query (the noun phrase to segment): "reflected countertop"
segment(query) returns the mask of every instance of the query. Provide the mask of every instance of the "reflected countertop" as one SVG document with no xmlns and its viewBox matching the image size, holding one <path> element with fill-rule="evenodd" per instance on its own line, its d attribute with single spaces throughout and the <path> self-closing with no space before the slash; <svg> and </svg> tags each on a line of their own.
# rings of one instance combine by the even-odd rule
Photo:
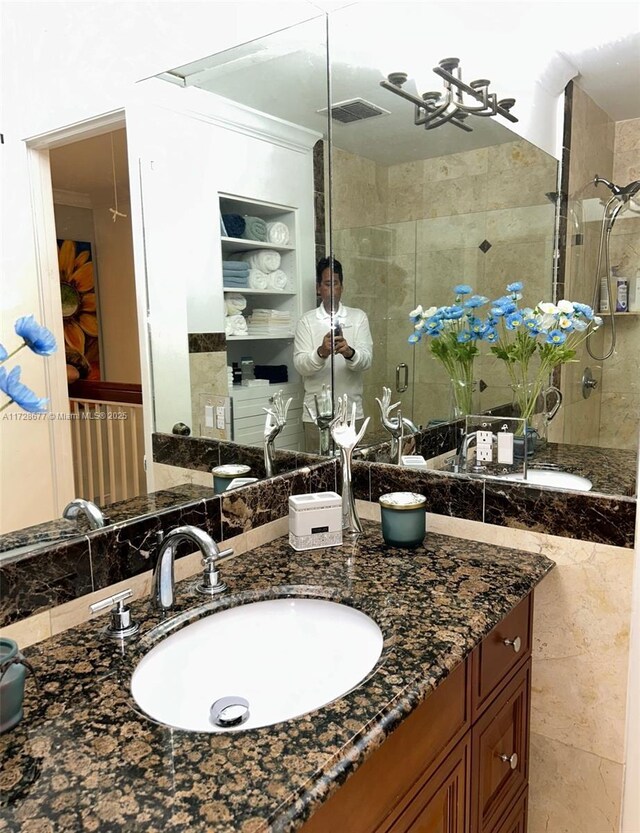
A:
<svg viewBox="0 0 640 833">
<path fill-rule="evenodd" d="M 627 496 L 634 496 L 636 492 L 636 452 L 630 450 L 552 443 L 548 443 L 546 447 L 536 453 L 530 462 L 530 466 L 543 468 L 547 465 L 588 478 L 593 484 L 593 491 L 598 493 Z"/>
<path fill-rule="evenodd" d="M 373 674 L 351 692 L 307 716 L 276 725 L 232 734 L 193 733 L 161 727 L 133 711 L 127 685 L 146 633 L 160 621 L 146 599 L 133 604 L 134 616 L 143 623 L 141 634 L 122 648 L 100 634 L 106 619 L 95 620 L 25 650 L 39 677 L 41 693 L 37 695 L 32 679 L 27 682 L 24 720 L 1 738 L 0 830 L 113 831 L 153 831 L 180 830 L 254 833 L 297 830 L 320 804 L 448 674 L 481 640 L 555 565 L 544 556 L 429 533 L 423 546 L 413 551 L 384 547 L 377 524 L 366 523 L 364 535 L 353 544 L 299 553 L 283 537 L 224 563 L 220 569 L 231 595 L 207 605 L 222 608 L 233 604 L 233 594 L 241 592 L 243 601 L 294 594 L 341 600 L 363 610 L 378 622 L 386 639 L 381 661 Z M 179 584 L 176 613 L 199 605 L 189 581 Z"/>
</svg>

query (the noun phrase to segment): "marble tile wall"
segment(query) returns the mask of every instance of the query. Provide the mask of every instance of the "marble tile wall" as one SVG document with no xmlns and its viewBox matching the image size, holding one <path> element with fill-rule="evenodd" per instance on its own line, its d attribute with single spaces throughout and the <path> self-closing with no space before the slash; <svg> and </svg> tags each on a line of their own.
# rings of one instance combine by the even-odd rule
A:
<svg viewBox="0 0 640 833">
<path fill-rule="evenodd" d="M 605 187 L 590 184 L 596 174 L 622 184 L 638 178 L 640 167 L 640 119 L 616 123 L 574 83 L 572 94 L 572 104 L 566 273 L 567 297 L 592 304 L 601 226 L 600 219 L 585 222 L 583 201 L 610 196 Z M 564 401 L 562 419 L 555 428 L 555 434 L 566 442 L 616 448 L 636 449 L 640 424 L 640 391 L 633 363 L 640 347 L 640 315 L 616 316 L 617 340 L 615 354 L 604 362 L 595 361 L 582 346 L 575 362 L 564 367 L 562 374 Z M 618 217 L 612 231 L 610 249 L 611 265 L 633 278 L 640 267 L 640 218 L 626 212 Z M 582 397 L 581 374 L 588 365 L 600 384 L 587 400 Z M 603 330 L 593 341 L 596 355 L 604 355 L 611 343 L 611 325 L 606 320 Z"/>
<path fill-rule="evenodd" d="M 640 311 L 630 314 L 628 319 L 621 315 L 616 318 L 617 330 L 616 351 L 604 366 L 602 376 L 602 406 L 599 427 L 600 445 L 636 449 L 640 427 L 640 382 L 636 364 L 640 349 Z M 640 276 L 640 207 L 632 211 L 628 209 L 619 214 L 611 233 L 610 250 L 612 267 L 617 266 L 619 276 L 634 280 Z M 623 185 L 640 178 L 640 118 L 616 123 L 613 168 L 613 181 Z"/>
<path fill-rule="evenodd" d="M 583 200 L 596 198 L 600 191 L 591 184 L 596 172 L 610 180 L 613 171 L 614 125 L 608 115 L 574 82 L 571 95 L 568 195 L 568 226 L 565 265 L 565 297 L 592 304 L 600 227 L 599 223 L 585 223 Z M 600 366 L 590 357 L 584 345 L 578 349 L 576 362 L 563 366 L 561 386 L 564 402 L 552 436 L 572 444 L 598 445 L 602 394 L 601 384 L 586 400 L 582 394 L 581 379 L 585 367 L 591 367 L 594 375 L 601 381 Z M 604 337 L 609 343 L 610 333 L 603 330 L 591 341 L 596 355 L 603 355 Z"/>
<path fill-rule="evenodd" d="M 225 350 L 218 352 L 190 352 L 189 361 L 191 396 L 191 424 L 192 434 L 199 436 L 221 439 L 225 439 L 230 434 L 227 429 L 218 429 L 207 427 L 204 421 L 204 405 L 209 403 L 209 397 L 229 397 L 227 373 L 227 354 Z"/>
<path fill-rule="evenodd" d="M 345 267 L 345 302 L 368 311 L 374 338 L 374 364 L 365 381 L 365 412 L 378 420 L 376 398 L 384 385 L 395 387 L 396 365 L 406 362 L 414 385 L 393 399 L 401 402 L 403 413 L 421 424 L 451 416 L 450 386 L 446 373 L 423 344 L 413 347 L 406 342 L 412 329 L 406 315 L 418 302 L 425 306 L 451 302 L 451 286 L 464 281 L 491 298 L 504 294 L 505 283 L 522 278 L 534 302 L 550 297 L 553 250 L 554 203 L 548 197 L 556 188 L 556 161 L 522 140 L 492 147 L 383 168 L 354 155 L 337 150 L 333 165 L 334 251 Z M 478 375 L 490 384 L 478 406 L 488 408 L 512 399 L 502 363 L 489 356 L 477 361 Z M 365 203 L 375 193 L 378 200 L 375 209 Z M 485 253 L 479 246 L 485 240 L 492 244 Z"/>
</svg>

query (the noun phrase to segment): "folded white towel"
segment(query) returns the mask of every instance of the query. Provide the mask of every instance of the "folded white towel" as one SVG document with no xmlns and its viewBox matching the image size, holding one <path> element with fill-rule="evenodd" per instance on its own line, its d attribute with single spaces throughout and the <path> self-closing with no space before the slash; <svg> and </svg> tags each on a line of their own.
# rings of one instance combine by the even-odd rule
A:
<svg viewBox="0 0 640 833">
<path fill-rule="evenodd" d="M 289 244 L 289 229 L 283 222 L 273 222 L 271 223 L 267 223 L 267 237 L 268 241 L 274 244 L 284 246 Z"/>
<path fill-rule="evenodd" d="M 268 288 L 268 273 L 255 268 L 250 270 L 249 277 L 249 288 L 254 289 L 263 290 Z"/>
<path fill-rule="evenodd" d="M 231 336 L 244 335 L 248 333 L 246 319 L 240 314 L 227 316 L 225 320 L 225 332 L 227 336 Z"/>
<path fill-rule="evenodd" d="M 239 256 L 245 261 L 249 263 L 250 267 L 265 272 L 270 272 L 279 269 L 281 260 L 279 253 L 271 250 L 260 249 L 252 252 L 246 252 Z"/>
<path fill-rule="evenodd" d="M 286 273 L 281 268 L 267 274 L 269 288 L 272 288 L 283 292 L 287 287 L 288 283 L 288 278 Z"/>
<path fill-rule="evenodd" d="M 225 297 L 226 315 L 236 315 L 246 308 L 247 304 L 246 298 L 241 293 L 225 293 Z"/>
</svg>

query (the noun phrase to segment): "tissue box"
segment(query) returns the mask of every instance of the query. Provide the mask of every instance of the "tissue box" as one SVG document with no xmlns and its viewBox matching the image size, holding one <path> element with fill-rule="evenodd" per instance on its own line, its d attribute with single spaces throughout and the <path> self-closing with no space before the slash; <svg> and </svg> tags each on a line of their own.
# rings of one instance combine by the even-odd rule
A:
<svg viewBox="0 0 640 833">
<path fill-rule="evenodd" d="M 294 549 L 299 551 L 342 544 L 342 499 L 336 492 L 323 492 L 310 494 L 289 496 L 289 542 Z"/>
</svg>

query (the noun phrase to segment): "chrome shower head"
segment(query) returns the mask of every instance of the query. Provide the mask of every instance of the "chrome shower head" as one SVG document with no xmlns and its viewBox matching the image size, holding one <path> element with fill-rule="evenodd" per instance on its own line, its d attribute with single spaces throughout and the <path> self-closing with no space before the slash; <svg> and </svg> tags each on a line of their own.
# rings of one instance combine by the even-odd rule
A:
<svg viewBox="0 0 640 833">
<path fill-rule="evenodd" d="M 604 178 L 596 175 L 593 181 L 594 185 L 603 184 L 610 189 L 613 195 L 618 198 L 624 203 L 628 202 L 640 189 L 640 180 L 633 181 L 625 186 L 619 186 Z"/>
<path fill-rule="evenodd" d="M 636 180 L 621 188 L 618 190 L 620 191 L 619 196 L 625 201 L 627 201 L 636 195 L 640 190 L 640 180 Z"/>
</svg>

